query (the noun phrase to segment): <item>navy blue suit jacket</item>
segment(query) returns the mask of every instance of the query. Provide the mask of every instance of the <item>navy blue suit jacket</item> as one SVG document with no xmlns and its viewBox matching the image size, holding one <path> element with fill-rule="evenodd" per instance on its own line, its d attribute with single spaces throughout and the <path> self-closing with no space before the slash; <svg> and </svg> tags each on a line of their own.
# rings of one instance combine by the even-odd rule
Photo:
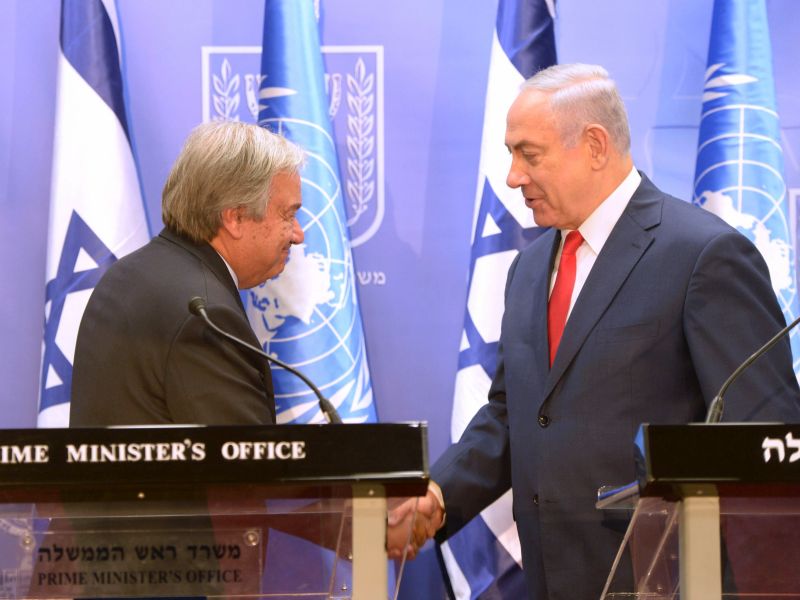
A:
<svg viewBox="0 0 800 600">
<path fill-rule="evenodd" d="M 443 489 L 448 520 L 438 538 L 450 536 L 511 486 L 514 494 L 513 510 L 521 542 L 524 568 L 531 599 L 598 599 L 627 522 L 593 508 L 600 485 L 628 483 L 634 479 L 633 438 L 640 423 L 680 423 L 703 420 L 709 402 L 732 371 L 785 324 L 771 286 L 767 266 L 751 242 L 715 216 L 660 192 L 645 176 L 600 253 L 570 314 L 553 367 L 549 368 L 546 318 L 550 275 L 560 232 L 548 230 L 519 255 L 509 270 L 497 368 L 487 403 L 476 415 L 461 438 L 432 467 L 432 477 Z M 788 341 L 782 342 L 751 367 L 727 392 L 725 421 L 800 421 L 800 401 Z"/>
</svg>

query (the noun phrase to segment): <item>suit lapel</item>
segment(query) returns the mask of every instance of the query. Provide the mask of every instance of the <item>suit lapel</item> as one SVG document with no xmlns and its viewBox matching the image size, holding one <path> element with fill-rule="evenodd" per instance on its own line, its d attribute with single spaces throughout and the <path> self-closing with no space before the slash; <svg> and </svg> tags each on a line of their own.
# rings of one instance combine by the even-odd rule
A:
<svg viewBox="0 0 800 600">
<path fill-rule="evenodd" d="M 602 316 L 633 269 L 655 238 L 655 231 L 650 231 L 660 223 L 662 202 L 661 194 L 643 174 L 642 182 L 629 203 L 602 249 L 585 283 L 568 319 L 555 360 L 546 380 L 542 397 L 545 401 L 557 384 L 595 326 Z"/>
</svg>

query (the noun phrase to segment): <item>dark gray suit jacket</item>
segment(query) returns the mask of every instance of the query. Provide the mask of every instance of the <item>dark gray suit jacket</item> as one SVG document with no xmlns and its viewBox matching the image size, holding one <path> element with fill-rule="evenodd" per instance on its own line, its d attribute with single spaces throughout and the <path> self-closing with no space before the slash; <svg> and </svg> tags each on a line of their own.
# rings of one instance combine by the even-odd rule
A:
<svg viewBox="0 0 800 600">
<path fill-rule="evenodd" d="M 247 320 L 238 291 L 224 262 L 210 245 L 195 243 L 166 229 L 144 247 L 114 263 L 95 288 L 84 313 L 77 340 L 73 373 L 70 424 L 74 427 L 137 424 L 271 424 L 276 420 L 271 376 L 266 360 L 233 344 L 212 331 L 200 318 L 190 314 L 186 305 L 193 296 L 206 298 L 209 315 L 223 329 L 255 345 L 260 345 Z"/>
<path fill-rule="evenodd" d="M 550 275 L 559 233 L 550 229 L 519 255 L 509 270 L 497 370 L 487 404 L 477 413 L 462 437 L 432 467 L 432 478 L 442 486 L 448 519 L 439 539 L 451 535 L 511 486 L 514 494 L 514 514 L 521 542 L 524 567 L 531 600 L 598 599 L 627 522 L 594 509 L 598 486 L 624 484 L 634 480 L 633 438 L 640 423 L 682 423 L 703 420 L 708 405 L 729 373 L 784 325 L 762 256 L 747 239 L 713 215 L 660 192 L 645 177 L 601 251 L 568 320 L 553 367 L 549 368 L 546 318 Z M 800 394 L 793 372 L 789 342 L 784 340 L 753 366 L 727 393 L 725 420 L 800 422 Z"/>
</svg>

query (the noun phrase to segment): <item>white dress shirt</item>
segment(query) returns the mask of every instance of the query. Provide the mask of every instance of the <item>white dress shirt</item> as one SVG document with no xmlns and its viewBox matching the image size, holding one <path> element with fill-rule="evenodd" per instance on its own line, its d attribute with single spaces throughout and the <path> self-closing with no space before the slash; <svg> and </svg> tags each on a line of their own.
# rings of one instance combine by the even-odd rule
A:
<svg viewBox="0 0 800 600">
<path fill-rule="evenodd" d="M 233 269 L 224 257 L 218 251 L 217 253 L 223 261 L 223 262 L 227 268 L 236 287 L 238 290 L 238 279 Z"/>
<path fill-rule="evenodd" d="M 591 214 L 578 228 L 584 240 L 576 252 L 576 276 L 567 317 L 568 318 L 584 284 L 600 252 L 641 181 L 641 176 L 634 166 L 631 171 L 622 182 Z M 562 250 L 565 239 L 570 230 L 561 230 L 561 241 L 555 260 L 550 282 L 550 294 L 555 283 Z"/>
</svg>

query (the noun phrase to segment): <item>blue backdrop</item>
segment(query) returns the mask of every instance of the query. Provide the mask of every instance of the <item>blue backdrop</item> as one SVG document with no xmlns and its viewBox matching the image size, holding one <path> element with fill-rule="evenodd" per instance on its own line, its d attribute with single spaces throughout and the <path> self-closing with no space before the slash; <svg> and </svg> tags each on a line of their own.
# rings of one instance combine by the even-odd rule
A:
<svg viewBox="0 0 800 600">
<path fill-rule="evenodd" d="M 384 157 L 377 190 L 355 226 L 361 234 L 371 225 L 375 233 L 354 250 L 363 315 L 379 417 L 386 421 L 425 419 L 429 422 L 432 459 L 448 444 L 449 420 L 464 308 L 485 86 L 496 2 L 481 0 L 408 0 L 401 2 L 362 0 L 324 0 L 322 37 L 329 70 L 339 74 L 342 95 L 346 95 L 348 74 L 355 78 L 358 57 L 363 58 L 366 76 L 376 72 L 377 143 Z M 58 0 L 2 0 L 0 9 L 0 283 L 5 294 L 0 307 L 0 379 L 0 426 L 11 427 L 34 426 L 43 322 L 46 234 L 50 187 L 59 13 Z M 559 3 L 557 39 L 560 62 L 596 62 L 606 66 L 619 83 L 631 116 L 635 162 L 665 190 L 687 199 L 691 194 L 712 3 L 693 0 L 655 0 L 645 3 L 583 0 Z M 221 75 L 222 55 L 230 59 L 231 76 L 240 75 L 241 111 L 246 112 L 246 54 L 261 45 L 264 0 L 118 0 L 132 134 L 152 231 L 160 230 L 160 193 L 165 177 L 188 131 L 204 118 L 204 97 L 213 105 L 211 84 L 203 79 Z M 800 22 L 800 3 L 793 0 L 768 0 L 778 105 L 782 125 L 787 182 L 793 210 L 800 190 L 800 84 L 797 80 L 795 23 Z M 347 107 L 340 106 L 335 125 L 339 137 L 347 133 L 340 121 Z M 382 219 L 377 218 L 378 191 L 383 201 Z M 251 57 L 258 73 L 258 54 Z"/>
<path fill-rule="evenodd" d="M 324 0 L 322 18 L 328 70 L 340 74 L 339 90 L 345 95 L 348 75 L 355 78 L 358 57 L 363 58 L 366 75 L 376 73 L 376 152 L 382 151 L 382 169 L 376 169 L 377 188 L 356 226 L 361 234 L 370 226 L 375 232 L 354 250 L 377 408 L 382 421 L 425 419 L 429 422 L 432 459 L 448 444 L 449 420 L 465 300 L 472 218 L 489 50 L 497 3 L 479 0 L 407 0 L 401 3 L 366 0 Z M 0 425 L 8 428 L 35 425 L 44 304 L 45 250 L 51 171 L 59 12 L 58 0 L 4 0 L 0 5 L 0 281 L 5 296 L 0 306 L 0 376 Z M 711 2 L 656 0 L 647 3 L 562 1 L 556 26 L 560 62 L 596 62 L 606 66 L 619 83 L 631 116 L 634 161 L 664 189 L 690 199 L 711 15 Z M 118 1 L 132 135 L 152 232 L 160 230 L 160 192 L 166 175 L 189 129 L 204 119 L 204 97 L 213 108 L 211 77 L 220 75 L 225 56 L 232 65 L 229 78 L 239 74 L 242 118 L 246 116 L 248 52 L 257 74 L 263 22 L 263 0 L 122 0 Z M 795 75 L 796 40 L 794 23 L 800 22 L 800 3 L 792 0 L 768 0 L 778 105 L 782 125 L 787 182 L 793 210 L 800 190 L 800 86 Z M 342 125 L 336 115 L 337 136 L 347 135 Z"/>
<path fill-rule="evenodd" d="M 497 2 L 489 0 L 323 0 L 322 29 L 336 134 L 342 144 L 347 134 L 347 94 L 373 94 L 374 131 L 363 133 L 374 137 L 374 169 L 372 193 L 354 192 L 347 198 L 355 239 L 355 262 L 378 415 L 382 421 L 428 420 L 432 460 L 447 446 L 454 384 L 463 319 L 486 78 Z M 4 292 L 0 308 L 0 427 L 35 426 L 44 308 L 45 256 L 53 142 L 59 15 L 59 0 L 1 0 L 0 11 L 0 283 Z M 196 123 L 228 109 L 248 119 L 248 92 L 258 71 L 264 0 L 118 0 L 131 132 L 152 232 L 160 230 L 160 189 L 187 133 Z M 685 199 L 691 198 L 712 5 L 694 0 L 607 1 L 561 0 L 555 29 L 560 62 L 595 62 L 604 65 L 618 82 L 630 112 L 634 161 L 663 189 Z M 796 24 L 800 22 L 800 1 L 768 0 L 776 85 L 793 233 L 800 185 L 800 86 L 796 77 Z M 226 85 L 215 89 L 214 77 Z"/>
</svg>

